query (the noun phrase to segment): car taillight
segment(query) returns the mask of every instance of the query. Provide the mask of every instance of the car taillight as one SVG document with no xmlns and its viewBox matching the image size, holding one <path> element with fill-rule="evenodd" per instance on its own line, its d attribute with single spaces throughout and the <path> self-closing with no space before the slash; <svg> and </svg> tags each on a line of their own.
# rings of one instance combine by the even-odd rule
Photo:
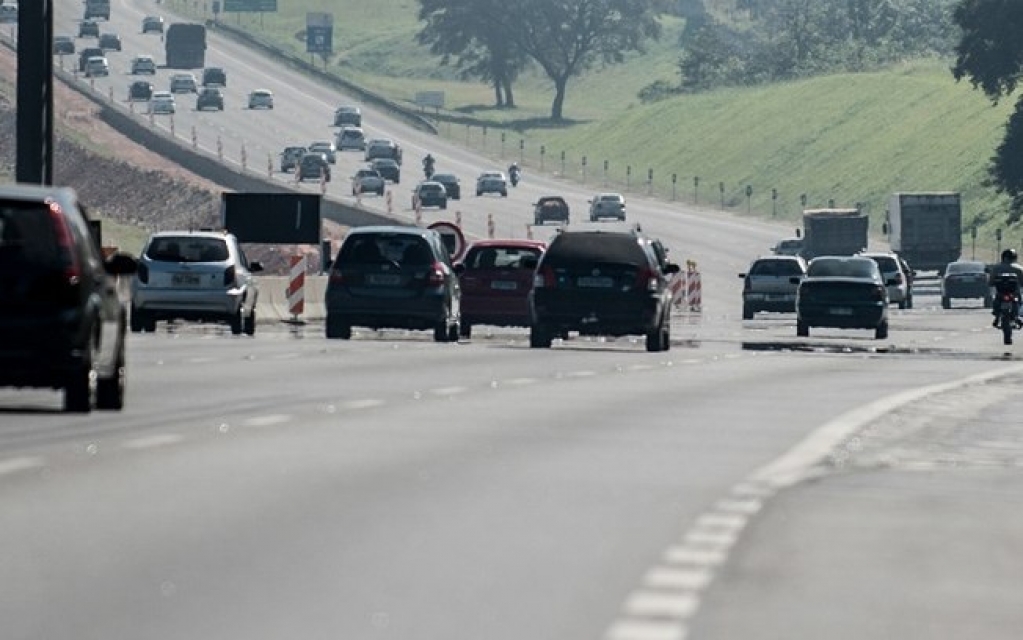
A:
<svg viewBox="0 0 1023 640">
<path fill-rule="evenodd" d="M 751 282 L 749 276 L 748 276 L 744 278 L 743 292 L 747 292 L 751 291 Z"/>
<path fill-rule="evenodd" d="M 554 271 L 551 267 L 542 267 L 535 273 L 533 287 L 536 288 L 551 287 L 555 286 L 556 282 Z"/>
<path fill-rule="evenodd" d="M 636 282 L 637 288 L 644 289 L 649 292 L 657 292 L 659 285 L 659 279 L 655 271 L 649 268 L 643 268 L 637 273 Z"/>
<path fill-rule="evenodd" d="M 235 285 L 236 279 L 236 274 L 234 266 L 231 266 L 226 268 L 224 272 L 224 276 L 223 280 L 224 286 L 231 286 Z"/>
<path fill-rule="evenodd" d="M 342 270 L 335 269 L 330 272 L 329 279 L 329 284 L 334 285 L 340 285 L 344 284 L 345 280 Z"/>
<path fill-rule="evenodd" d="M 144 284 L 148 284 L 149 274 L 148 265 L 144 262 L 140 260 L 138 263 L 137 272 L 137 276 L 139 281 Z"/>
<path fill-rule="evenodd" d="M 49 202 L 49 215 L 54 228 L 58 248 L 63 264 L 63 275 L 67 284 L 74 285 L 79 284 L 81 277 L 81 267 L 76 253 L 70 228 L 59 204 L 55 202 Z"/>
<path fill-rule="evenodd" d="M 434 262 L 431 267 L 427 282 L 429 286 L 438 287 L 445 285 L 445 272 L 444 265 L 439 262 Z"/>
<path fill-rule="evenodd" d="M 873 292 L 873 299 L 877 301 L 882 301 L 885 299 L 886 289 L 884 286 L 879 285 L 874 287 Z"/>
</svg>

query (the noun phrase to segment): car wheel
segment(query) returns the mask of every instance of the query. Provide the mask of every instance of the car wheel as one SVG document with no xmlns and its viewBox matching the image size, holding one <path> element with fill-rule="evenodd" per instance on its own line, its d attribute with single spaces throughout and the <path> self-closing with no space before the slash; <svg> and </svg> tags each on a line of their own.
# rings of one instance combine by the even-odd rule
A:
<svg viewBox="0 0 1023 640">
<path fill-rule="evenodd" d="M 445 209 L 447 208 L 447 204 L 446 201 L 444 201 L 440 203 L 440 207 L 441 209 Z"/>
<path fill-rule="evenodd" d="M 533 325 L 530 329 L 530 348 L 550 348 L 552 343 L 552 334 L 546 329 L 539 325 Z"/>
<path fill-rule="evenodd" d="M 754 319 L 755 311 L 748 305 L 743 304 L 742 316 L 743 320 L 750 320 Z"/>
<path fill-rule="evenodd" d="M 243 331 L 245 335 L 252 336 L 255 334 L 256 326 L 256 311 L 254 307 L 250 314 L 245 317 L 243 325 Z"/>
<path fill-rule="evenodd" d="M 809 337 L 809 325 L 802 321 L 797 320 L 797 324 L 796 333 L 798 337 Z"/>
<path fill-rule="evenodd" d="M 906 300 L 906 308 L 909 309 L 913 309 L 913 300 L 912 296 L 908 296 Z"/>
<path fill-rule="evenodd" d="M 951 309 L 951 299 L 946 296 L 942 296 L 941 301 L 941 305 L 943 309 Z M 985 307 L 989 307 L 989 304 L 985 304 Z M 989 302 L 985 298 L 985 303 Z"/>
<path fill-rule="evenodd" d="M 507 197 L 508 193 L 507 190 L 503 190 L 502 192 L 501 190 L 501 196 L 503 197 Z"/>
<path fill-rule="evenodd" d="M 434 328 L 434 342 L 443 343 L 448 341 L 449 332 L 448 334 L 449 327 L 446 321 L 439 321 Z"/>
<path fill-rule="evenodd" d="M 671 347 L 670 319 L 666 318 L 663 324 L 661 334 L 662 346 L 661 351 L 669 351 Z"/>
<path fill-rule="evenodd" d="M 986 296 L 983 300 L 983 307 L 989 309 L 992 307 L 993 303 L 993 298 L 990 296 Z"/>
<path fill-rule="evenodd" d="M 875 330 L 875 339 L 879 340 L 883 340 L 888 338 L 888 334 L 889 326 L 887 321 L 883 321 Z"/>
<path fill-rule="evenodd" d="M 898 303 L 898 307 L 901 311 L 907 308 L 907 304 L 905 300 L 902 301 Z"/>
<path fill-rule="evenodd" d="M 240 335 L 243 330 L 243 319 L 240 308 L 234 315 L 230 317 L 228 321 L 232 335 Z"/>
<path fill-rule="evenodd" d="M 448 342 L 457 343 L 461 334 L 460 323 L 456 322 L 448 327 L 448 334 L 447 336 Z"/>
<path fill-rule="evenodd" d="M 379 197 L 383 197 L 385 194 L 383 187 L 376 192 Z"/>
<path fill-rule="evenodd" d="M 479 190 L 476 191 L 476 196 L 478 197 L 482 195 L 482 192 Z"/>
<path fill-rule="evenodd" d="M 95 376 L 95 371 L 93 363 L 93 350 L 91 336 L 85 348 L 85 361 L 74 371 L 70 375 L 64 386 L 64 411 L 76 413 L 87 413 L 91 411 L 92 405 L 92 383 Z"/>
<path fill-rule="evenodd" d="M 351 326 L 346 324 L 338 318 L 330 317 L 329 314 L 326 323 L 326 337 L 329 339 L 336 339 L 349 340 L 351 337 Z"/>
<path fill-rule="evenodd" d="M 460 325 L 460 337 L 464 339 L 470 339 L 472 332 L 472 325 L 467 322 L 463 321 Z"/>
<path fill-rule="evenodd" d="M 115 362 L 113 374 L 107 378 L 100 378 L 97 382 L 96 408 L 102 410 L 113 410 L 118 411 L 123 410 L 126 384 L 126 377 L 124 347 L 123 342 L 119 349 Z"/>
<path fill-rule="evenodd" d="M 144 319 L 143 312 L 139 311 L 132 307 L 130 311 L 129 320 L 129 328 L 132 333 L 139 333 L 143 331 L 144 327 Z"/>
<path fill-rule="evenodd" d="M 657 352 L 663 350 L 663 329 L 664 321 L 663 320 L 656 326 L 645 334 L 645 343 L 646 351 L 651 352 Z"/>
</svg>

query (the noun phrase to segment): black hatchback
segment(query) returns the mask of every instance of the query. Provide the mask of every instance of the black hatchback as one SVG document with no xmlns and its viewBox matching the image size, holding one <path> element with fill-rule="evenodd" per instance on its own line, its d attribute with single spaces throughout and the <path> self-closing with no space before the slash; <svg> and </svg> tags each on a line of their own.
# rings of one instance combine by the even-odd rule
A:
<svg viewBox="0 0 1023 640">
<path fill-rule="evenodd" d="M 72 189 L 19 184 L 0 186 L 0 386 L 51 388 L 64 390 L 64 407 L 66 411 L 87 412 L 93 408 L 120 410 L 124 405 L 126 309 L 118 294 L 115 276 L 133 273 L 138 266 L 134 259 L 124 254 L 115 254 L 106 261 Z"/>
<path fill-rule="evenodd" d="M 418 330 L 433 330 L 435 342 L 456 342 L 459 336 L 461 293 L 458 279 L 450 259 L 450 255 L 439 233 L 430 229 L 396 226 L 370 226 L 352 229 L 346 237 L 331 268 L 326 293 L 326 338 L 350 339 L 353 326 Z"/>
<path fill-rule="evenodd" d="M 646 336 L 646 351 L 667 351 L 670 347 L 670 314 L 674 294 L 668 280 L 680 271 L 678 265 L 660 261 L 655 242 L 637 230 L 628 231 L 562 231 L 555 236 L 536 268 L 530 300 L 531 316 L 530 347 L 549 348 L 554 337 L 576 331 L 583 335 L 604 335 L 617 336 L 637 334 Z"/>
</svg>

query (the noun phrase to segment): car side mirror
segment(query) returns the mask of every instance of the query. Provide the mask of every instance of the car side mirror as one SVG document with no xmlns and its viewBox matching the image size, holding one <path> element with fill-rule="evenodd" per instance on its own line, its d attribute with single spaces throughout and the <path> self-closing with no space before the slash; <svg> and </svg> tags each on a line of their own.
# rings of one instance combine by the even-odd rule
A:
<svg viewBox="0 0 1023 640">
<path fill-rule="evenodd" d="M 740 278 L 745 278 L 747 274 L 745 273 L 739 273 L 738 276 Z"/>
<path fill-rule="evenodd" d="M 534 270 L 538 265 L 539 261 L 537 257 L 529 255 L 531 256 L 525 256 L 520 259 L 520 266 L 525 269 Z"/>
<path fill-rule="evenodd" d="M 129 254 L 121 252 L 116 252 L 104 261 L 104 270 L 111 275 L 125 275 L 134 274 L 138 268 L 138 260 Z"/>
<path fill-rule="evenodd" d="M 257 261 L 251 261 L 249 267 L 249 271 L 254 273 L 259 272 L 263 272 L 264 268 L 261 262 Z"/>
<path fill-rule="evenodd" d="M 674 263 L 667 263 L 663 269 L 663 273 L 670 275 L 678 274 L 682 271 L 679 265 Z"/>
</svg>

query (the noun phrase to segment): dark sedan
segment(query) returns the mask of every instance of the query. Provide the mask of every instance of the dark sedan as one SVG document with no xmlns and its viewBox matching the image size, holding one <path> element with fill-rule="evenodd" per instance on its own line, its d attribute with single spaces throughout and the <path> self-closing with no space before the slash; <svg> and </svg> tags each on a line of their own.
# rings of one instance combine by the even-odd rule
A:
<svg viewBox="0 0 1023 640">
<path fill-rule="evenodd" d="M 130 102 L 141 101 L 148 101 L 151 99 L 154 89 L 153 84 L 147 81 L 140 80 L 134 82 L 129 86 L 128 99 Z"/>
<path fill-rule="evenodd" d="M 400 183 L 401 168 L 395 160 L 388 158 L 377 158 L 371 162 L 371 168 L 378 172 L 385 180 L 392 182 L 396 184 Z"/>
<path fill-rule="evenodd" d="M 441 174 L 435 174 L 429 179 L 433 181 L 441 183 L 444 187 L 449 199 L 458 200 L 460 199 L 460 182 L 456 175 L 450 174 Z"/>
<path fill-rule="evenodd" d="M 808 264 L 806 278 L 793 277 L 791 281 L 798 286 L 796 301 L 797 321 L 797 336 L 808 337 L 810 327 L 819 327 L 849 329 L 874 329 L 876 339 L 886 339 L 888 335 L 888 307 L 889 303 L 887 286 L 875 261 L 866 257 L 823 256 L 814 259 Z"/>
<path fill-rule="evenodd" d="M 993 298 L 985 263 L 977 261 L 956 261 L 947 265 L 941 283 L 941 303 L 943 308 L 951 309 L 953 299 L 982 299 L 985 308 L 991 308 Z"/>
</svg>

